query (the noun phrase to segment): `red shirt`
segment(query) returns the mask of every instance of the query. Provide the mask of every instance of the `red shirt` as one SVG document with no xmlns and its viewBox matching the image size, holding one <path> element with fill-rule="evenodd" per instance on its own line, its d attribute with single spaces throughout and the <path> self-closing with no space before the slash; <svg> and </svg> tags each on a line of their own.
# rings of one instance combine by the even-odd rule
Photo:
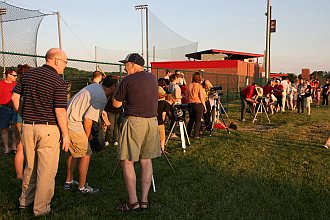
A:
<svg viewBox="0 0 330 220">
<path fill-rule="evenodd" d="M 279 84 L 280 85 L 275 85 L 274 90 L 274 95 L 280 97 L 278 96 L 282 96 L 283 89 L 283 85 Z"/>
<path fill-rule="evenodd" d="M 11 102 L 11 98 L 13 90 L 16 85 L 16 82 L 8 83 L 4 81 L 6 80 L 2 80 L 1 82 L 0 80 L 0 104 L 3 105 L 9 105 Z"/>
<path fill-rule="evenodd" d="M 250 99 L 254 96 L 257 95 L 257 91 L 255 90 L 255 86 L 251 86 L 253 85 L 249 86 L 248 86 L 242 90 L 242 95 L 246 98 Z"/>
<path fill-rule="evenodd" d="M 272 86 L 265 85 L 263 88 L 263 95 L 265 96 L 270 93 L 272 93 L 272 92 L 274 89 L 274 87 Z"/>
</svg>

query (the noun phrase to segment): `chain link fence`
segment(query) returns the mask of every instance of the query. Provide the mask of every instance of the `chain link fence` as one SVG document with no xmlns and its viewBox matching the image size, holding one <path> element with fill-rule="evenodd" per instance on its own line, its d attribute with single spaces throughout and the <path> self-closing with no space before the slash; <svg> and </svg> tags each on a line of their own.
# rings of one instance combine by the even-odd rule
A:
<svg viewBox="0 0 330 220">
<path fill-rule="evenodd" d="M 70 95 L 71 96 L 90 83 L 92 79 L 92 71 L 98 70 L 108 75 L 118 76 L 120 80 L 127 74 L 125 71 L 125 66 L 121 64 L 95 61 L 83 60 L 68 58 L 68 63 L 63 75 L 64 79 L 71 84 Z M 223 103 L 227 103 L 240 98 L 240 90 L 250 83 L 255 82 L 259 85 L 265 85 L 265 79 L 238 75 L 226 74 L 222 74 L 207 72 L 201 72 L 204 79 L 209 79 L 214 86 L 222 86 L 223 90 L 223 94 L 221 98 Z M 27 64 L 33 67 L 44 65 L 45 61 L 44 56 L 26 54 L 0 51 L 0 56 L 4 57 L 6 61 L 6 68 L 11 68 L 16 70 L 18 65 Z M 185 79 L 187 83 L 191 83 L 192 76 L 195 71 L 183 70 L 179 70 L 184 73 Z M 158 78 L 164 77 L 164 69 L 159 69 L 153 68 L 152 73 Z M 0 65 L 0 69 L 3 73 L 4 68 Z"/>
</svg>

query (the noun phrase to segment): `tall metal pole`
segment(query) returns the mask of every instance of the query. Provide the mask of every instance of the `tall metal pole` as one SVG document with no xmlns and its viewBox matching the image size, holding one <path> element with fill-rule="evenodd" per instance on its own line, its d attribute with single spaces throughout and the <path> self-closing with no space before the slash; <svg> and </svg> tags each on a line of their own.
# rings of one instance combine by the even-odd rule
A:
<svg viewBox="0 0 330 220">
<path fill-rule="evenodd" d="M 149 70 L 149 48 L 148 31 L 149 28 L 147 27 L 149 26 L 148 23 L 148 6 L 145 8 L 146 12 L 146 57 L 147 71 Z"/>
<path fill-rule="evenodd" d="M 271 18 L 271 11 L 270 0 L 267 0 L 267 14 L 266 12 L 267 20 L 266 37 L 266 50 L 265 59 L 266 59 L 265 63 L 265 67 L 266 79 L 268 80 L 270 76 L 270 42 L 271 34 L 270 30 Z"/>
<path fill-rule="evenodd" d="M 97 62 L 97 46 L 95 46 L 95 70 L 97 71 L 98 66 L 97 68 L 98 65 Z"/>
<path fill-rule="evenodd" d="M 133 7 L 135 7 L 135 10 L 141 10 L 141 25 L 142 41 L 142 55 L 141 53 L 142 57 L 144 54 L 143 49 L 144 51 L 144 46 L 143 29 L 143 14 L 142 10 L 146 10 L 146 65 L 148 70 L 149 63 L 149 59 L 148 42 L 148 5 L 138 5 Z"/>
<path fill-rule="evenodd" d="M 55 13 L 57 14 L 58 29 L 58 34 L 59 44 L 59 48 L 62 49 L 62 40 L 61 33 L 60 18 L 60 12 Z"/>
<path fill-rule="evenodd" d="M 143 25 L 144 27 L 143 22 L 143 10 L 141 10 L 141 37 L 142 41 L 141 50 L 141 55 L 143 58 L 144 54 L 144 40 Z"/>
<path fill-rule="evenodd" d="M 3 18 L 2 16 L 6 14 L 7 10 L 6 8 L 0 8 L 0 23 L 2 42 L 2 51 L 4 52 L 5 49 L 4 44 L 4 38 L 3 23 Z M 5 73 L 6 67 L 5 59 L 5 55 L 3 52 L 2 56 L 3 60 L 3 74 Z"/>
<path fill-rule="evenodd" d="M 155 62 L 155 58 L 156 56 L 155 52 L 156 52 L 155 46 L 153 46 L 153 62 Z"/>
</svg>

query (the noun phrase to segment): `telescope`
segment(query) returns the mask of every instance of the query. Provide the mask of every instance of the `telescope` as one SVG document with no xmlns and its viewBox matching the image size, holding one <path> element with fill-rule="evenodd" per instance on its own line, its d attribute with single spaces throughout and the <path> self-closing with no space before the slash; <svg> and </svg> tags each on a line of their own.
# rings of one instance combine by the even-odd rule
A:
<svg viewBox="0 0 330 220">
<path fill-rule="evenodd" d="M 218 91 L 218 90 L 222 90 L 223 88 L 220 84 L 219 86 L 215 86 L 211 88 L 211 90 Z"/>
<path fill-rule="evenodd" d="M 183 117 L 183 111 L 181 110 L 185 110 L 188 109 L 188 104 L 180 104 L 176 103 L 172 106 L 174 110 L 174 112 L 176 119 L 179 119 L 182 115 Z"/>
<path fill-rule="evenodd" d="M 215 86 L 210 88 L 210 97 L 214 99 L 216 99 L 219 97 L 217 96 L 222 96 L 223 94 L 222 90 L 223 88 L 220 84 L 219 86 Z"/>
</svg>

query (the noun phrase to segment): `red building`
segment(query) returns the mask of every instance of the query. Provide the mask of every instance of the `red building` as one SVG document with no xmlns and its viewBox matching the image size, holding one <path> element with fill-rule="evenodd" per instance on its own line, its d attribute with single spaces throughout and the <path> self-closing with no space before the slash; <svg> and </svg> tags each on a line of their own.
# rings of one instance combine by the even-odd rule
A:
<svg viewBox="0 0 330 220">
<path fill-rule="evenodd" d="M 273 77 L 278 78 L 288 77 L 288 74 L 282 73 L 270 73 L 270 79 L 275 78 Z"/>
<path fill-rule="evenodd" d="M 260 75 L 258 60 L 259 58 L 265 56 L 262 54 L 258 54 L 242 52 L 223 50 L 212 49 L 189 54 L 186 54 L 186 57 L 190 60 L 186 61 L 175 61 L 155 62 L 151 62 L 152 70 L 153 73 L 157 73 L 158 76 L 161 77 L 165 75 L 165 70 L 170 69 L 171 71 L 178 70 L 194 72 L 203 69 L 205 73 L 227 74 L 234 75 L 246 76 L 251 77 L 259 77 Z"/>
</svg>

